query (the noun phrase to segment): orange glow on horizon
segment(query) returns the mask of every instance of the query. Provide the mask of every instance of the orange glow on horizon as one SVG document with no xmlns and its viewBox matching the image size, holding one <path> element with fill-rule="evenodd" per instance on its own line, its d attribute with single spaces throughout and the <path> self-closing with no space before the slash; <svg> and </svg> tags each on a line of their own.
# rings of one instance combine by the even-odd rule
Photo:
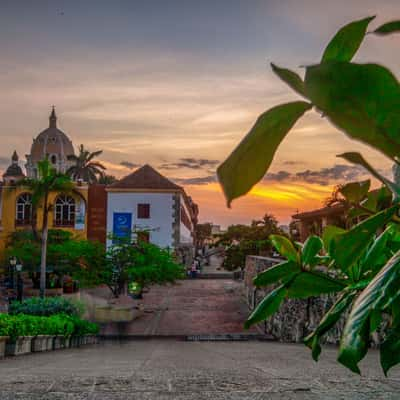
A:
<svg viewBox="0 0 400 400">
<path fill-rule="evenodd" d="M 225 199 L 223 195 L 222 190 L 218 183 L 214 183 L 205 185 L 192 185 L 185 188 L 187 191 L 200 206 L 200 221 L 213 221 L 213 219 L 220 221 L 226 225 L 238 223 L 248 223 L 252 220 L 262 217 L 266 213 L 271 213 L 278 219 L 280 223 L 289 223 L 292 215 L 299 211 L 306 211 L 323 207 L 323 202 L 332 193 L 333 185 L 326 186 L 304 182 L 282 183 L 272 182 L 267 184 L 263 183 L 258 184 L 246 195 L 234 201 L 231 209 L 227 209 Z"/>
</svg>

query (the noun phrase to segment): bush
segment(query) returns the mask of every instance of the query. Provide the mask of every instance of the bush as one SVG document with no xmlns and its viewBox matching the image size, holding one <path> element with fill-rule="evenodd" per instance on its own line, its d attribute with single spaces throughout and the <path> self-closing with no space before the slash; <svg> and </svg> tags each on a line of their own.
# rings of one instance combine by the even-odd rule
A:
<svg viewBox="0 0 400 400">
<path fill-rule="evenodd" d="M 63 314 L 59 314 L 50 316 L 36 316 L 21 314 L 16 315 L 0 314 L 0 336 L 10 336 L 10 341 L 15 342 L 17 337 L 22 336 L 53 335 L 60 335 L 67 337 L 74 335 L 77 336 L 87 335 L 89 334 L 94 335 L 98 333 L 99 329 L 97 325 L 88 321 L 83 320 L 76 316 L 71 316 Z"/>
<path fill-rule="evenodd" d="M 73 331 L 72 335 L 76 336 L 91 335 L 95 335 L 99 333 L 99 329 L 98 325 L 89 321 L 74 317 L 69 317 L 69 320 L 72 322 L 73 326 Z"/>
<path fill-rule="evenodd" d="M 49 316 L 57 314 L 62 314 L 74 316 L 80 316 L 83 312 L 83 305 L 77 302 L 73 302 L 62 297 L 49 297 L 45 298 L 33 297 L 20 302 L 22 303 L 16 301 L 12 302 L 9 308 L 9 314 L 13 315 L 20 314 L 39 316 Z"/>
</svg>

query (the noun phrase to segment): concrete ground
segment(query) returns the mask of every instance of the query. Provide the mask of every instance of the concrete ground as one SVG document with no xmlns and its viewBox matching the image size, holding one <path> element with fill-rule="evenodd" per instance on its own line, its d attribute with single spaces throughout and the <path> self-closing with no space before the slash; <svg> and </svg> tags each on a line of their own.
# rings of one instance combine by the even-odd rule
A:
<svg viewBox="0 0 400 400">
<path fill-rule="evenodd" d="M 0 360 L 0 399 L 37 400 L 137 400 L 203 400 L 221 400 L 225 399 L 242 400 L 325 399 L 329 400 L 350 399 L 400 399 L 400 368 L 395 368 L 388 379 L 380 372 L 378 353 L 372 350 L 362 364 L 363 378 L 351 373 L 335 362 L 336 348 L 325 348 L 319 363 L 312 362 L 309 350 L 302 345 L 293 345 L 270 342 L 186 342 L 169 339 L 156 339 L 147 341 L 107 342 L 78 349 L 62 350 L 55 352 L 22 356 Z"/>
</svg>

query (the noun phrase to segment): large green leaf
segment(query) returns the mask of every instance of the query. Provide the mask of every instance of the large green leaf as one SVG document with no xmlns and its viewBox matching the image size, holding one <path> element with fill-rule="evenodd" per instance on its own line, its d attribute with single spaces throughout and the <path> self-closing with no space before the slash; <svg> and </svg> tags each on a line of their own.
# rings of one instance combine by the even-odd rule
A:
<svg viewBox="0 0 400 400">
<path fill-rule="evenodd" d="M 380 360 L 382 368 L 386 376 L 390 368 L 400 363 L 400 327 L 397 327 L 389 331 L 389 333 L 380 347 Z"/>
<path fill-rule="evenodd" d="M 299 255 L 294 246 L 290 240 L 284 236 L 280 235 L 270 235 L 269 238 L 272 244 L 278 252 L 280 254 L 284 257 L 285 257 L 290 261 L 292 261 L 296 263 L 299 263 Z"/>
<path fill-rule="evenodd" d="M 318 261 L 318 258 L 316 258 L 319 252 L 323 249 L 324 245 L 322 239 L 319 237 L 314 235 L 310 235 L 312 236 L 309 236 L 304 244 L 301 257 L 302 257 L 302 264 L 306 266 L 308 265 L 312 267 L 316 265 Z"/>
<path fill-rule="evenodd" d="M 382 186 L 379 190 L 375 190 L 368 193 L 366 199 L 359 204 L 364 208 L 373 212 L 376 212 L 385 208 L 391 204 L 392 197 L 392 193 L 386 186 Z"/>
<path fill-rule="evenodd" d="M 338 360 L 344 365 L 354 372 L 360 373 L 358 366 L 358 362 L 364 357 L 367 351 L 369 338 L 369 319 L 373 311 L 381 311 L 389 307 L 398 297 L 400 293 L 398 289 L 400 284 L 400 251 L 385 265 L 358 297 L 355 302 L 346 323 L 342 336 Z"/>
<path fill-rule="evenodd" d="M 337 235 L 345 233 L 347 231 L 344 229 L 336 226 L 330 225 L 328 225 L 324 227 L 323 231 L 322 238 L 324 245 L 324 247 L 329 254 L 330 252 L 330 244 L 332 239 Z"/>
<path fill-rule="evenodd" d="M 369 179 L 364 181 L 356 182 L 350 182 L 344 185 L 340 188 L 340 192 L 345 198 L 349 203 L 356 204 L 360 203 L 366 196 L 369 191 L 371 182 Z"/>
<path fill-rule="evenodd" d="M 361 64 L 329 62 L 307 68 L 305 80 L 306 93 L 311 100 L 330 120 L 335 125 L 353 138 L 368 144 L 381 151 L 389 157 L 394 158 L 400 154 L 400 85 L 396 78 L 388 69 L 376 64 Z"/>
<path fill-rule="evenodd" d="M 360 153 L 356 152 L 348 152 L 338 155 L 338 156 L 354 164 L 362 166 L 376 178 L 386 185 L 392 192 L 397 199 L 400 195 L 400 186 L 390 181 L 376 171 L 363 157 Z"/>
<path fill-rule="evenodd" d="M 340 268 L 345 272 L 362 257 L 363 253 L 367 249 L 374 237 L 378 229 L 382 227 L 389 222 L 392 217 L 395 213 L 398 207 L 391 207 L 391 208 L 383 211 L 361 222 L 345 233 L 334 236 L 330 242 L 330 254 Z"/>
<path fill-rule="evenodd" d="M 385 35 L 393 33 L 399 33 L 400 31 L 400 20 L 395 20 L 397 21 L 392 21 L 384 24 L 377 28 L 373 33 L 381 35 Z"/>
<path fill-rule="evenodd" d="M 309 335 L 304 339 L 304 343 L 310 348 L 312 349 L 312 356 L 315 361 L 318 361 L 319 356 L 321 352 L 321 347 L 319 343 L 320 338 L 332 328 L 339 320 L 342 315 L 350 305 L 353 301 L 358 291 L 344 291 L 339 297 L 336 301 L 324 316 L 316 329 Z"/>
<path fill-rule="evenodd" d="M 351 60 L 359 48 L 365 36 L 368 25 L 375 17 L 373 16 L 347 24 L 339 30 L 330 42 L 324 52 L 321 62 L 338 61 L 351 61 Z"/>
<path fill-rule="evenodd" d="M 276 151 L 279 145 L 296 122 L 304 113 L 312 107 L 309 103 L 298 101 L 277 106 L 269 110 L 260 116 L 250 131 L 238 146 L 232 153 L 217 169 L 217 174 L 229 206 L 232 200 L 245 194 L 263 177 L 271 164 Z"/>
<path fill-rule="evenodd" d="M 392 236 L 395 228 L 391 225 L 389 225 L 382 234 L 380 234 L 376 240 L 372 244 L 368 250 L 362 262 L 363 270 L 364 274 L 367 270 L 371 270 L 372 274 L 376 272 L 378 268 L 382 267 L 385 263 L 387 259 L 386 257 L 385 251 L 388 241 Z"/>
<path fill-rule="evenodd" d="M 289 69 L 281 68 L 271 63 L 272 70 L 278 75 L 280 79 L 284 81 L 290 87 L 295 91 L 304 97 L 306 97 L 305 91 L 304 84 L 303 80 L 301 79 L 299 75 Z"/>
<path fill-rule="evenodd" d="M 262 321 L 266 320 L 269 316 L 273 314 L 278 310 L 281 303 L 286 296 L 287 290 L 285 284 L 283 284 L 267 294 L 265 298 L 260 302 L 244 324 L 245 329 L 248 329 L 250 326 Z"/>
<path fill-rule="evenodd" d="M 300 266 L 296 263 L 292 261 L 285 261 L 270 268 L 262 272 L 255 277 L 254 281 L 254 285 L 258 287 L 265 286 L 272 284 L 284 279 L 285 281 L 291 278 L 295 274 L 300 272 Z"/>
<path fill-rule="evenodd" d="M 332 278 L 325 274 L 314 271 L 310 272 L 308 271 L 304 271 L 299 274 L 295 276 L 288 286 L 288 298 L 307 298 L 313 296 L 318 296 L 322 294 L 333 293 L 339 292 L 344 289 L 346 285 L 340 281 Z"/>
</svg>

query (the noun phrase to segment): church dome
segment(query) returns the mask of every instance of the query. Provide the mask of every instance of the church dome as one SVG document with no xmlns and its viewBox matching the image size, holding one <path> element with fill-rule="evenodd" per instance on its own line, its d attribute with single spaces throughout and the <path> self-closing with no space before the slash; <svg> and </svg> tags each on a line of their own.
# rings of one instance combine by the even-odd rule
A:
<svg viewBox="0 0 400 400">
<path fill-rule="evenodd" d="M 49 118 L 49 127 L 40 133 L 33 141 L 30 154 L 30 162 L 35 163 L 42 160 L 47 156 L 52 164 L 59 164 L 61 162 L 66 160 L 68 156 L 74 154 L 73 144 L 66 134 L 57 128 L 57 117 L 53 106 L 53 108 Z"/>
</svg>

